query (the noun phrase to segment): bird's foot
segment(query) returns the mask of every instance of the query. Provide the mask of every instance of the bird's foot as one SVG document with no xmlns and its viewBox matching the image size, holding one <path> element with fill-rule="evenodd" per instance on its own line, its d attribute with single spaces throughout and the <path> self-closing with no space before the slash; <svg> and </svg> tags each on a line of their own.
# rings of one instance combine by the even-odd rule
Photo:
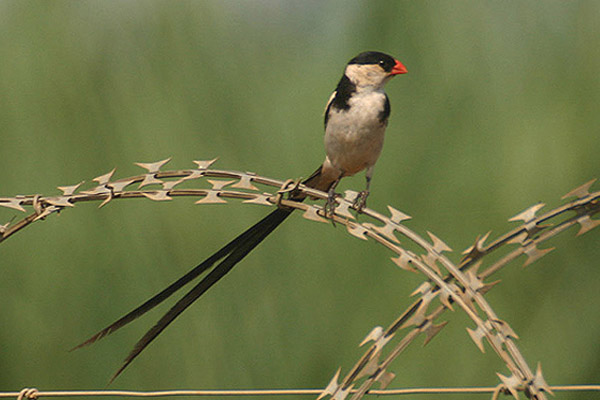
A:
<svg viewBox="0 0 600 400">
<path fill-rule="evenodd" d="M 365 190 L 360 192 L 356 198 L 353 203 L 353 207 L 359 212 L 363 210 L 366 206 L 366 201 L 369 194 L 369 191 Z"/>
<path fill-rule="evenodd" d="M 324 212 L 326 217 L 332 217 L 335 213 L 335 209 L 337 205 L 336 200 L 336 195 L 338 195 L 334 192 L 329 192 L 329 194 L 326 202 L 324 208 Z"/>
</svg>

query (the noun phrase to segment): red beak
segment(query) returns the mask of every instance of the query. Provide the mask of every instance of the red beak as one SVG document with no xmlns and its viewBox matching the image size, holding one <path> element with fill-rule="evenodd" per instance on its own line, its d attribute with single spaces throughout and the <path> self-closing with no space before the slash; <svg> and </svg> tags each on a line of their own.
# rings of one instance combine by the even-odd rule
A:
<svg viewBox="0 0 600 400">
<path fill-rule="evenodd" d="M 404 74 L 408 72 L 406 68 L 400 61 L 396 60 L 395 59 L 395 64 L 390 73 L 392 75 Z"/>
</svg>

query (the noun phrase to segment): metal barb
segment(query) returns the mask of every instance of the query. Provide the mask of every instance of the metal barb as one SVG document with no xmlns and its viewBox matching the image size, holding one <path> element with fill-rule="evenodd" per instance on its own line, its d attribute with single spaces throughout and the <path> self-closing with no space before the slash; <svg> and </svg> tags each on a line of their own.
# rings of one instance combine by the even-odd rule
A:
<svg viewBox="0 0 600 400">
<path fill-rule="evenodd" d="M 355 216 L 350 212 L 350 208 L 353 204 L 345 201 L 342 201 L 336 206 L 335 210 L 335 214 L 339 216 L 350 220 L 354 220 Z"/>
<path fill-rule="evenodd" d="M 483 287 L 484 287 L 483 281 L 479 278 L 477 274 L 477 270 L 473 268 L 471 268 L 465 273 L 468 283 L 469 287 L 474 291 L 478 291 Z"/>
<path fill-rule="evenodd" d="M 554 394 L 547 382 L 545 380 L 542 373 L 541 367 L 541 363 L 538 363 L 534 379 L 532 383 L 533 387 L 539 392 L 540 391 L 544 391 L 552 395 L 554 395 Z M 536 394 L 538 393 L 533 393 Z"/>
<path fill-rule="evenodd" d="M 74 194 L 75 192 L 85 181 L 81 181 L 80 183 L 74 185 L 68 186 L 58 186 L 57 188 L 63 192 L 63 196 L 70 196 Z"/>
<path fill-rule="evenodd" d="M 236 184 L 232 185 L 232 188 L 246 189 L 247 190 L 258 191 L 259 189 L 252 184 L 253 177 L 257 174 L 250 173 L 248 172 L 245 174 L 240 175 L 240 179 Z"/>
<path fill-rule="evenodd" d="M 190 174 L 186 176 L 181 179 L 183 181 L 193 180 L 201 178 L 205 176 L 205 170 L 199 170 L 198 169 L 190 171 Z"/>
<path fill-rule="evenodd" d="M 415 273 L 418 273 L 417 269 L 413 268 L 411 265 L 414 261 L 417 256 L 411 252 L 406 250 L 402 250 L 400 255 L 397 257 L 392 257 L 391 260 L 399 267 L 404 270 Z"/>
<path fill-rule="evenodd" d="M 226 203 L 228 202 L 219 196 L 220 191 L 209 190 L 204 198 L 201 199 L 196 201 L 195 204 L 221 204 Z"/>
<path fill-rule="evenodd" d="M 358 374 L 355 379 L 357 380 L 365 377 L 369 377 L 376 373 L 379 369 L 380 367 L 379 363 L 380 353 L 377 353 L 375 356 L 370 359 L 369 360 L 364 366 Z"/>
<path fill-rule="evenodd" d="M 480 326 L 475 329 L 473 329 L 467 327 L 466 329 L 467 331 L 470 336 L 482 353 L 485 353 L 485 350 L 483 342 L 483 338 L 486 334 L 482 326 Z"/>
<path fill-rule="evenodd" d="M 453 283 L 448 283 L 447 285 L 440 288 L 439 295 L 439 299 L 442 304 L 451 311 L 455 311 L 449 299 L 453 296 L 460 296 L 461 293 L 458 287 Z"/>
<path fill-rule="evenodd" d="M 376 381 L 380 383 L 380 388 L 383 389 L 387 388 L 396 375 L 393 372 L 389 371 L 382 371 L 376 379 Z"/>
<path fill-rule="evenodd" d="M 102 208 L 103 207 L 107 204 L 112 200 L 114 196 L 112 191 L 109 191 L 107 195 L 107 196 L 98 207 L 98 208 Z"/>
<path fill-rule="evenodd" d="M 367 240 L 366 232 L 369 230 L 362 225 L 354 222 L 348 221 L 347 227 L 347 231 L 352 235 L 358 238 L 363 240 Z"/>
<path fill-rule="evenodd" d="M 577 219 L 577 223 L 578 222 L 580 226 L 580 230 L 577 232 L 577 236 L 583 235 L 583 234 L 588 232 L 598 226 L 600 226 L 600 220 L 593 220 L 589 215 L 585 215 Z"/>
<path fill-rule="evenodd" d="M 430 249 L 430 251 L 426 254 L 420 256 L 424 263 L 434 270 L 437 275 L 440 276 L 442 275 L 438 265 L 437 264 L 437 260 L 440 258 L 439 253 L 431 251 L 435 249 Z"/>
<path fill-rule="evenodd" d="M 479 260 L 470 267 L 469 270 L 470 271 L 478 277 L 479 275 L 479 268 L 480 268 L 482 264 L 482 260 Z"/>
<path fill-rule="evenodd" d="M 306 210 L 302 215 L 303 218 L 314 221 L 319 222 L 328 222 L 328 220 L 322 217 L 317 212 L 321 209 L 314 207 L 316 206 L 309 206 Z"/>
<path fill-rule="evenodd" d="M 563 199 L 563 200 L 570 197 L 584 198 L 590 194 L 589 190 L 596 180 L 597 179 L 592 179 L 586 183 L 572 190 L 560 198 Z"/>
<path fill-rule="evenodd" d="M 498 333 L 502 335 L 504 338 L 519 339 L 519 337 L 510 326 L 507 322 L 502 320 L 496 319 L 497 320 L 493 320 L 494 326 L 494 327 Z"/>
<path fill-rule="evenodd" d="M 435 251 L 441 254 L 443 252 L 451 252 L 452 250 L 448 245 L 428 230 L 427 233 L 431 239 L 432 240 L 433 248 Z"/>
<path fill-rule="evenodd" d="M 375 349 L 374 353 L 378 355 L 388 342 L 392 339 L 394 335 L 393 334 L 389 335 L 382 334 L 374 343 Z"/>
<path fill-rule="evenodd" d="M 411 316 L 402 324 L 401 329 L 412 325 L 419 327 L 427 320 L 426 314 L 429 306 L 432 300 L 434 299 L 438 292 L 429 291 L 421 296 L 420 303 L 417 309 L 412 316 Z"/>
<path fill-rule="evenodd" d="M 163 190 L 169 191 L 172 190 L 178 185 L 182 183 L 187 179 L 183 178 L 180 178 L 182 179 L 167 181 L 162 181 L 162 186 Z"/>
<path fill-rule="evenodd" d="M 212 186 L 211 190 L 215 191 L 219 191 L 223 189 L 227 186 L 236 181 L 231 180 L 227 181 L 221 180 L 215 180 L 207 179 L 207 183 L 208 181 Z"/>
<path fill-rule="evenodd" d="M 488 283 L 484 283 L 484 286 L 479 289 L 478 292 L 483 295 L 484 295 L 495 286 L 501 282 L 501 279 L 499 279 Z"/>
<path fill-rule="evenodd" d="M 70 202 L 70 197 L 61 196 L 59 197 L 48 197 L 44 198 L 44 201 L 49 204 L 60 207 L 74 207 L 74 204 Z"/>
<path fill-rule="evenodd" d="M 341 372 L 341 368 L 336 371 L 336 372 L 334 376 L 331 380 L 327 386 L 323 391 L 317 398 L 317 400 L 319 400 L 325 397 L 326 396 L 332 396 L 338 391 L 339 387 L 340 386 L 338 382 L 340 373 Z"/>
<path fill-rule="evenodd" d="M 212 180 L 208 179 L 207 181 L 212 185 L 212 189 L 208 190 L 205 197 L 195 202 L 195 204 L 219 204 L 226 203 L 228 202 L 219 196 L 219 195 L 224 187 L 236 181 L 231 180 L 227 181 L 219 180 Z"/>
<path fill-rule="evenodd" d="M 389 220 L 384 220 L 385 224 L 384 226 L 378 226 L 374 224 L 370 223 L 364 223 L 365 227 L 373 230 L 379 234 L 394 242 L 395 243 L 399 244 L 400 242 L 394 233 L 396 228 L 397 224 L 388 219 Z"/>
<path fill-rule="evenodd" d="M 117 193 L 122 191 L 128 186 L 135 182 L 132 178 L 128 180 L 120 180 L 113 182 L 107 183 L 106 186 L 111 189 L 115 192 L 117 192 Z"/>
<path fill-rule="evenodd" d="M 378 340 L 384 335 L 384 331 L 382 327 L 380 326 L 375 326 L 363 340 L 359 345 L 359 347 L 361 347 L 370 341 L 376 342 Z"/>
<path fill-rule="evenodd" d="M 156 190 L 158 191 L 146 192 L 142 192 L 143 195 L 149 199 L 155 201 L 165 201 L 172 200 L 172 198 L 167 194 L 170 193 L 166 190 Z"/>
<path fill-rule="evenodd" d="M 107 187 L 108 183 L 103 183 L 93 188 L 88 190 L 82 191 L 79 193 L 86 195 L 90 195 L 107 194 L 111 192 L 111 190 Z"/>
<path fill-rule="evenodd" d="M 399 224 L 404 221 L 407 220 L 411 219 L 412 217 L 400 211 L 389 205 L 387 207 L 391 214 L 390 219 L 393 223 Z"/>
<path fill-rule="evenodd" d="M 344 193 L 344 200 L 345 200 L 351 204 L 353 204 L 356 200 L 360 194 L 361 193 L 351 190 L 345 190 Z"/>
<path fill-rule="evenodd" d="M 55 206 L 51 205 L 51 206 L 44 207 L 40 210 L 38 214 L 33 220 L 34 222 L 36 221 L 45 219 L 46 217 L 54 212 L 58 211 L 62 208 Z"/>
<path fill-rule="evenodd" d="M 543 203 L 539 203 L 530 207 L 518 214 L 509 219 L 509 222 L 522 221 L 526 224 L 530 222 L 535 219 L 536 215 L 537 212 L 545 206 L 545 204 Z"/>
<path fill-rule="evenodd" d="M 509 378 L 499 373 L 497 373 L 497 375 L 500 379 L 501 380 L 504 387 L 505 388 L 512 394 L 514 398 L 518 400 L 518 390 L 521 385 L 521 382 L 519 378 L 513 375 L 512 374 Z"/>
<path fill-rule="evenodd" d="M 166 164 L 171 160 L 170 156 L 169 158 L 159 161 L 151 163 L 142 163 L 136 162 L 135 165 L 136 165 L 147 170 L 149 174 L 155 174 L 159 172 L 161 167 Z"/>
<path fill-rule="evenodd" d="M 14 209 L 22 212 L 26 212 L 26 209 L 21 206 L 23 199 L 17 198 L 0 198 L 0 206 Z"/>
<path fill-rule="evenodd" d="M 429 321 L 426 325 L 426 326 L 423 330 L 426 336 L 423 345 L 424 348 L 448 323 L 448 321 L 444 321 L 439 324 L 435 324 L 431 321 Z"/>
<path fill-rule="evenodd" d="M 529 237 L 529 235 L 527 231 L 525 231 L 515 236 L 506 242 L 509 244 L 519 244 L 523 245 L 527 240 Z"/>
<path fill-rule="evenodd" d="M 156 173 L 149 173 L 144 175 L 144 179 L 143 180 L 139 185 L 140 189 L 146 186 L 154 184 L 162 185 L 163 181 L 159 179 L 156 178 Z"/>
<path fill-rule="evenodd" d="M 429 292 L 431 292 L 432 286 L 430 282 L 429 281 L 425 281 L 416 289 L 410 294 L 411 297 L 416 295 L 419 294 L 424 295 Z"/>
<path fill-rule="evenodd" d="M 332 397 L 332 400 L 342 400 L 346 399 L 346 398 L 353 388 L 353 385 L 350 385 L 349 387 L 343 388 L 338 389 L 337 393 Z"/>
<path fill-rule="evenodd" d="M 105 174 L 92 179 L 92 181 L 98 182 L 97 183 L 101 186 L 106 185 L 110 180 L 112 176 L 116 170 L 116 168 L 112 168 L 114 169 Z"/>
<path fill-rule="evenodd" d="M 538 249 L 535 243 L 532 243 L 524 247 L 523 252 L 529 258 L 524 262 L 523 267 L 525 267 L 531 264 L 556 248 L 552 247 L 547 249 Z"/>
<path fill-rule="evenodd" d="M 477 236 L 473 245 L 463 251 L 462 254 L 465 255 L 464 259 L 468 258 L 473 259 L 479 258 L 483 254 L 483 249 L 485 248 L 484 244 L 487 239 L 491 233 L 491 230 L 482 236 Z"/>
<path fill-rule="evenodd" d="M 203 170 L 207 169 L 214 163 L 218 160 L 218 157 L 211 160 L 206 160 L 196 161 L 198 160 L 192 161 L 197 165 L 197 169 L 199 170 Z"/>
<path fill-rule="evenodd" d="M 271 206 L 273 203 L 269 201 L 269 199 L 271 195 L 268 193 L 256 193 L 253 198 L 246 200 L 242 201 L 242 203 L 254 204 L 261 205 Z"/>
</svg>

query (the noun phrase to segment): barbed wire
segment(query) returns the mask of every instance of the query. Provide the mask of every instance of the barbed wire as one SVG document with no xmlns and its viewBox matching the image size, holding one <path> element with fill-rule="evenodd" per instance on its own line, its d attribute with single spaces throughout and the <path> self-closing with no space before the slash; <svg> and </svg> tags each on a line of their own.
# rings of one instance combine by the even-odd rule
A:
<svg viewBox="0 0 600 400">
<path fill-rule="evenodd" d="M 562 199 L 575 198 L 541 215 L 542 203 L 532 206 L 509 220 L 521 222 L 519 226 L 487 244 L 489 233 L 477 237 L 474 244 L 463 252 L 463 259 L 456 265 L 444 254 L 452 251 L 443 241 L 429 231 L 427 239 L 405 225 L 408 215 L 390 206 L 386 215 L 367 208 L 356 211 L 353 206 L 358 193 L 348 190 L 336 200 L 337 206 L 333 215 L 327 215 L 318 203 L 292 201 L 283 196 L 292 191 L 300 192 L 314 199 L 326 199 L 327 194 L 304 186 L 292 180 L 282 181 L 247 172 L 211 169 L 214 160 L 194 161 L 196 168 L 183 170 L 160 171 L 169 159 L 152 163 L 135 163 L 147 171 L 141 175 L 113 180 L 114 170 L 93 179 L 97 186 L 80 191 L 81 184 L 60 187 L 63 195 L 53 196 L 30 195 L 0 198 L 0 206 L 25 212 L 25 207 L 32 207 L 34 212 L 16 223 L 11 221 L 0 226 L 0 242 L 33 223 L 82 202 L 101 201 L 100 207 L 116 199 L 143 198 L 161 202 L 182 196 L 201 197 L 194 204 L 212 204 L 227 203 L 226 199 L 240 199 L 244 203 L 268 206 L 281 206 L 302 211 L 302 217 L 317 222 L 333 221 L 346 227 L 349 234 L 363 240 L 373 240 L 395 253 L 391 259 L 400 269 L 422 273 L 426 279 L 411 295 L 419 297 L 389 327 L 376 326 L 360 344 L 369 346 L 365 353 L 343 378 L 339 368 L 324 391 L 308 389 L 299 390 L 201 391 L 171 391 L 161 396 L 193 395 L 204 396 L 287 395 L 319 395 L 318 399 L 328 396 L 336 400 L 346 399 L 349 394 L 356 400 L 367 394 L 389 395 L 429 393 L 467 393 L 471 390 L 484 390 L 471 393 L 493 393 L 492 399 L 496 399 L 500 393 L 518 398 L 518 392 L 523 392 L 530 398 L 542 400 L 554 389 L 545 382 L 539 362 L 535 372 L 529 367 L 516 344 L 517 335 L 505 320 L 501 319 L 482 296 L 498 282 L 483 281 L 521 255 L 527 256 L 523 266 L 531 264 L 553 249 L 540 247 L 550 238 L 572 226 L 579 225 L 578 236 L 600 226 L 600 220 L 591 218 L 600 212 L 600 191 L 590 192 L 594 179 L 567 193 Z M 441 392 L 436 388 L 384 390 L 396 375 L 387 368 L 419 335 L 425 335 L 425 345 L 448 323 L 436 320 L 447 309 L 453 310 L 453 304 L 461 308 L 476 326 L 466 330 L 479 349 L 484 352 L 483 338 L 509 368 L 510 375 L 497 374 L 501 383 L 493 388 L 452 388 Z M 482 258 L 505 246 L 517 246 L 490 265 L 482 267 Z M 137 396 L 152 397 L 154 392 L 102 391 L 91 395 L 134 396 L 129 393 L 144 393 Z M 383 350 L 401 328 L 410 328 L 389 353 L 384 355 Z M 180 185 L 192 181 L 205 181 L 210 187 L 182 189 Z M 18 393 L 20 399 L 41 396 L 37 389 L 25 389 Z M 397 234 L 420 248 L 411 251 L 401 246 Z M 359 223 L 351 209 L 370 220 Z M 75 396 L 93 392 L 54 392 Z M 430 310 L 434 299 L 440 302 L 436 309 Z M 593 389 L 584 390 L 600 390 L 596 385 L 580 386 Z M 378 382 L 380 390 L 371 389 Z"/>
<path fill-rule="evenodd" d="M 146 391 L 109 390 L 87 391 L 39 391 L 34 388 L 26 388 L 18 392 L 0 392 L 0 398 L 17 397 L 18 400 L 27 399 L 38 399 L 42 397 L 108 396 L 115 397 L 166 397 L 189 396 L 255 396 L 259 395 L 264 396 L 276 395 L 280 396 L 293 395 L 316 395 L 322 393 L 323 389 L 241 389 L 229 390 L 225 389 L 219 390 L 180 390 Z M 367 395 L 404 395 L 427 394 L 464 394 L 493 393 L 499 391 L 499 387 L 433 387 L 431 388 L 419 388 L 387 389 L 381 390 L 373 389 L 368 391 Z M 564 385 L 549 387 L 554 391 L 600 391 L 600 385 Z M 350 393 L 357 393 L 360 389 L 353 389 Z"/>
<path fill-rule="evenodd" d="M 234 389 L 230 390 L 224 389 L 216 390 L 175 390 L 153 391 L 105 390 L 69 391 L 40 391 L 35 388 L 25 388 L 18 392 L 0 392 L 0 398 L 11 398 L 15 397 L 19 400 L 30 399 L 38 399 L 44 397 L 96 397 L 100 396 L 121 397 L 165 397 L 194 396 L 198 397 L 219 396 L 239 397 L 248 396 L 262 396 L 317 395 L 323 392 L 323 389 Z M 399 395 L 438 394 L 479 394 L 500 393 L 501 387 L 441 387 L 419 388 L 385 389 L 381 390 L 371 389 L 365 394 L 378 396 Z M 550 386 L 552 391 L 594 391 L 600 392 L 600 385 L 568 385 Z M 350 393 L 357 393 L 360 389 L 352 389 Z"/>
</svg>

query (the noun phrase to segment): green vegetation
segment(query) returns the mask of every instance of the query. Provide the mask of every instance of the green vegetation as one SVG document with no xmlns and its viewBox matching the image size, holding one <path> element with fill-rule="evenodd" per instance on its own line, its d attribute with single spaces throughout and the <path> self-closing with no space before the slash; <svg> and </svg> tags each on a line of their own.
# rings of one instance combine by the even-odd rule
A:
<svg viewBox="0 0 600 400">
<path fill-rule="evenodd" d="M 132 164 L 174 157 L 167 168 L 193 168 L 192 160 L 219 158 L 217 167 L 251 171 L 281 179 L 308 176 L 323 159 L 321 112 L 347 61 L 362 50 L 381 50 L 396 56 L 410 71 L 386 86 L 393 107 L 384 150 L 377 167 L 368 206 L 384 212 L 388 203 L 414 217 L 409 226 L 420 232 L 433 231 L 458 253 L 489 229 L 493 238 L 514 226 L 506 220 L 539 200 L 555 207 L 564 193 L 600 175 L 600 46 L 600 2 L 382 1 L 290 2 L 286 1 L 207 1 L 2 1 L 0 14 L 0 196 L 55 192 L 57 187 L 90 180 L 117 167 L 116 177 L 125 177 L 143 171 Z M 111 387 L 134 389 L 323 387 L 340 365 L 345 373 L 362 353 L 356 346 L 375 325 L 388 325 L 410 302 L 408 296 L 420 283 L 422 277 L 399 270 L 389 259 L 390 253 L 373 243 L 359 242 L 338 229 L 293 217 L 200 301 L 175 322 Z M 195 206 L 188 198 L 165 203 L 137 200 L 113 202 L 99 211 L 94 204 L 83 204 L 29 228 L 0 245 L 0 390 L 102 388 L 135 342 L 168 305 L 93 346 L 70 354 L 67 350 L 157 292 L 267 212 L 266 208 L 244 205 Z M 499 274 L 504 281 L 488 294 L 489 301 L 520 335 L 519 345 L 532 368 L 540 361 L 549 384 L 598 383 L 600 366 L 599 230 L 574 239 L 574 230 L 551 241 L 556 250 L 524 270 L 517 263 Z M 467 317 L 457 312 L 444 315 L 451 323 L 424 349 L 415 346 L 393 364 L 397 377 L 391 386 L 495 385 L 503 365 L 491 351 L 482 355 L 466 333 Z M 339 189 L 363 189 L 363 175 L 343 181 Z M 0 226 L 19 212 L 0 208 Z M 587 398 L 582 394 L 560 394 L 563 399 Z"/>
</svg>

